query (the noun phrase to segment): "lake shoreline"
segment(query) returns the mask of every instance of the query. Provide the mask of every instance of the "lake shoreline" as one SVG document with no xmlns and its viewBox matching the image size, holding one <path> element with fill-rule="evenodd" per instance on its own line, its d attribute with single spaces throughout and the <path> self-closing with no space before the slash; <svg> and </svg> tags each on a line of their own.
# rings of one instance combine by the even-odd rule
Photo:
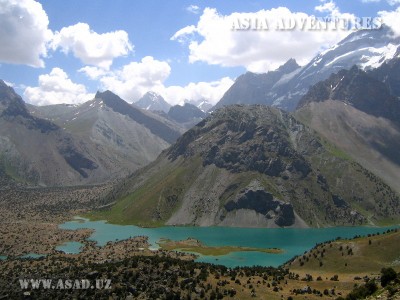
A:
<svg viewBox="0 0 400 300">
<path fill-rule="evenodd" d="M 100 221 L 92 221 L 77 215 L 72 221 L 60 224 L 60 229 L 66 229 L 73 230 L 86 228 L 92 230 L 92 234 L 87 240 L 96 242 L 100 246 L 105 245 L 107 242 L 126 239 L 135 236 L 148 236 L 151 251 L 161 249 L 159 242 L 163 240 L 170 240 L 174 242 L 181 241 L 191 238 L 199 241 L 203 246 L 195 248 L 184 245 L 170 245 L 171 250 L 180 248 L 191 253 L 203 252 L 195 261 L 222 264 L 228 267 L 260 265 L 278 267 L 297 255 L 309 250 L 317 244 L 338 238 L 352 238 L 359 235 L 381 232 L 397 226 L 385 227 L 369 227 L 365 226 L 351 227 L 305 228 L 239 228 L 212 226 L 214 227 L 167 226 L 152 228 L 147 228 L 130 225 L 115 225 L 104 220 Z M 280 249 L 275 253 L 269 249 Z"/>
</svg>

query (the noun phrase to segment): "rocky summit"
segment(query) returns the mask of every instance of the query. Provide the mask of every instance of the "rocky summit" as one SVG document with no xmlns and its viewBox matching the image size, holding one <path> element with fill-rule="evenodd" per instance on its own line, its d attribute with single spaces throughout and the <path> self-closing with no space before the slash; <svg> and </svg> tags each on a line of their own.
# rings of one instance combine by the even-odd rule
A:
<svg viewBox="0 0 400 300">
<path fill-rule="evenodd" d="M 111 208 L 98 212 L 100 217 L 116 223 L 147 225 L 151 226 L 164 224 L 177 225 L 260 227 L 295 227 L 361 224 L 375 224 L 386 217 L 399 215 L 399 198 L 388 185 L 317 134 L 290 114 L 274 108 L 258 105 L 246 106 L 234 105 L 217 110 L 179 138 L 177 142 L 161 154 L 156 161 L 133 175 L 118 186 L 108 196 L 108 202 L 116 202 Z"/>
</svg>

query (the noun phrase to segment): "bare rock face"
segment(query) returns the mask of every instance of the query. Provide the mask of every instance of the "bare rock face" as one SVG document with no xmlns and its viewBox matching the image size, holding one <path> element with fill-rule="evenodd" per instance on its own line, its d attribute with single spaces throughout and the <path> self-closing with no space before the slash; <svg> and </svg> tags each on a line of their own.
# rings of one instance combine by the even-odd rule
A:
<svg viewBox="0 0 400 300">
<path fill-rule="evenodd" d="M 266 223 L 269 220 L 273 220 L 276 225 L 280 227 L 285 227 L 292 226 L 295 222 L 295 216 L 292 204 L 281 201 L 277 199 L 270 193 L 262 188 L 256 188 L 250 187 L 237 196 L 239 197 L 228 202 L 223 206 L 228 213 L 237 210 L 245 209 L 253 211 L 264 216 Z"/>
</svg>

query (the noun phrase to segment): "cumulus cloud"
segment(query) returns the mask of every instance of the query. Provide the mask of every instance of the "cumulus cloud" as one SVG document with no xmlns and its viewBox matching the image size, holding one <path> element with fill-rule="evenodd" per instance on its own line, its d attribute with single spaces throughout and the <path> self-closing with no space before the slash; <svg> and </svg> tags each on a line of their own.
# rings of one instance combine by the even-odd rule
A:
<svg viewBox="0 0 400 300">
<path fill-rule="evenodd" d="M 49 74 L 39 75 L 39 85 L 36 87 L 26 87 L 24 94 L 25 99 L 30 103 L 37 105 L 48 105 L 65 103 L 68 104 L 78 104 L 89 100 L 93 98 L 94 94 L 87 93 L 85 86 L 81 84 L 74 83 L 62 69 L 58 68 L 53 68 Z"/>
<path fill-rule="evenodd" d="M 0 61 L 8 63 L 19 64 L 24 64 L 35 67 L 44 67 L 44 62 L 42 58 L 47 56 L 47 52 L 46 44 L 51 39 L 52 33 L 48 28 L 49 21 L 46 13 L 43 9 L 41 4 L 32 0 L 0 0 Z"/>
<path fill-rule="evenodd" d="M 54 36 L 51 43 L 51 48 L 54 50 L 61 48 L 63 52 L 67 53 L 72 52 L 74 56 L 81 60 L 85 64 L 96 66 L 108 70 L 112 63 L 114 58 L 126 55 L 133 50 L 133 45 L 130 43 L 127 32 L 121 30 L 100 34 L 93 31 L 87 23 L 79 23 L 71 26 L 62 28 L 59 32 L 55 32 Z"/>
<path fill-rule="evenodd" d="M 139 99 L 146 91 L 158 89 L 163 86 L 165 79 L 170 75 L 171 69 L 168 63 L 164 61 L 155 60 L 152 56 L 146 56 L 139 62 L 132 62 L 117 70 L 108 72 L 107 74 L 99 79 L 103 87 L 112 91 L 119 95 L 127 101 L 131 102 Z"/>
<path fill-rule="evenodd" d="M 174 86 L 164 87 L 154 90 L 161 95 L 169 104 L 174 105 L 178 104 L 182 105 L 185 100 L 194 100 L 207 99 L 210 103 L 215 104 L 220 100 L 225 92 L 231 87 L 234 82 L 231 78 L 225 77 L 219 80 L 210 82 L 204 82 L 190 83 L 185 86 Z"/>
<path fill-rule="evenodd" d="M 396 10 L 392 11 L 379 11 L 378 14 L 379 17 L 382 18 L 383 23 L 391 27 L 395 35 L 395 36 L 399 37 L 400 35 L 400 8 L 399 6 Z"/>
<path fill-rule="evenodd" d="M 211 82 L 204 82 L 190 83 L 185 86 L 165 86 L 165 81 L 169 76 L 171 72 L 171 68 L 167 61 L 158 61 L 149 55 L 138 62 L 132 62 L 119 69 L 107 71 L 94 67 L 85 67 L 79 70 L 94 80 L 98 80 L 104 90 L 110 90 L 120 96 L 125 100 L 132 103 L 138 101 L 147 91 L 153 91 L 163 96 L 166 101 L 172 105 L 183 104 L 185 100 L 198 100 L 204 98 L 208 100 L 212 103 L 217 103 L 229 87 L 233 84 L 233 80 L 227 77 Z"/>
<path fill-rule="evenodd" d="M 280 30 L 274 25 L 291 20 L 296 24 L 301 24 L 305 20 L 309 23 L 314 17 L 301 12 L 293 12 L 284 6 L 267 10 L 250 13 L 233 13 L 229 15 L 223 15 L 213 8 L 206 8 L 200 17 L 197 24 L 188 26 L 178 31 L 170 38 L 181 42 L 187 40 L 189 51 L 189 62 L 193 63 L 199 61 L 207 62 L 209 64 L 225 66 L 245 66 L 249 71 L 258 72 L 264 72 L 276 68 L 291 58 L 295 58 L 299 63 L 304 64 L 319 52 L 336 43 L 348 35 L 350 31 L 340 30 L 309 30 L 296 27 L 292 30 Z M 345 17 L 355 17 L 350 14 L 342 14 L 333 1 L 331 1 L 316 7 L 317 11 L 328 12 L 330 16 Z M 254 22 L 267 19 L 268 28 L 264 30 L 252 30 Z M 250 24 L 250 30 L 232 30 L 238 22 L 242 24 Z"/>
</svg>

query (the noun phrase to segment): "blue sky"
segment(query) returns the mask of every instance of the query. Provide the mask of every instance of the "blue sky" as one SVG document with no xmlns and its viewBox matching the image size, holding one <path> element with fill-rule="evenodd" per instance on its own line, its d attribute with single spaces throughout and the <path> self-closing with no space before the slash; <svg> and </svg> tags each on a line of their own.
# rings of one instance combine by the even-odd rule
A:
<svg viewBox="0 0 400 300">
<path fill-rule="evenodd" d="M 297 30 L 281 33 L 273 30 L 234 32 L 230 27 L 234 18 L 289 18 L 334 16 L 339 18 L 360 17 L 387 17 L 393 27 L 399 24 L 393 21 L 400 13 L 398 0 L 371 0 L 253 1 L 186 1 L 178 0 L 168 1 L 152 0 L 140 1 L 118 0 L 111 1 L 99 0 L 87 1 L 75 0 L 64 1 L 44 0 L 0 0 L 0 78 L 13 85 L 26 101 L 39 105 L 62 103 L 78 103 L 91 99 L 96 91 L 109 89 L 131 102 L 138 100 L 147 91 L 152 90 L 158 92 L 172 104 L 181 103 L 185 99 L 197 99 L 205 98 L 215 103 L 239 75 L 247 71 L 264 72 L 274 69 L 293 56 L 300 64 L 304 64 L 320 51 L 333 45 L 347 35 L 349 31 L 314 32 Z"/>
</svg>

